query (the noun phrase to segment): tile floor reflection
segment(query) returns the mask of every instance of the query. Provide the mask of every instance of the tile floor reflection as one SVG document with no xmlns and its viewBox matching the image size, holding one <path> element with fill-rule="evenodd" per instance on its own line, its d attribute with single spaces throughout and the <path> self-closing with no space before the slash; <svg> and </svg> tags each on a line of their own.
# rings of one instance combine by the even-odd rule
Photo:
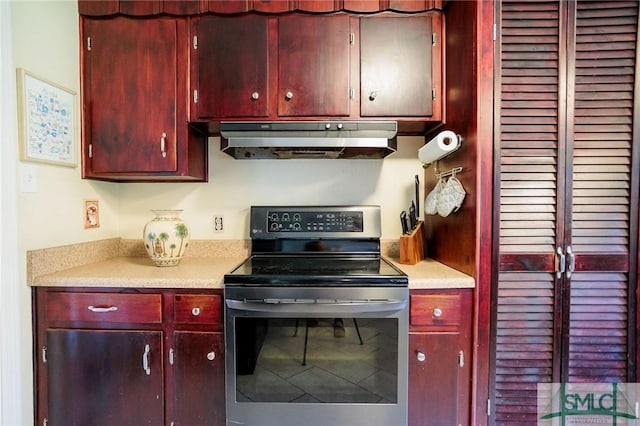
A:
<svg viewBox="0 0 640 426">
<path fill-rule="evenodd" d="M 299 320 L 297 330 L 295 319 L 278 319 L 270 320 L 266 337 L 261 349 L 253 374 L 237 376 L 238 401 L 323 403 L 395 403 L 397 399 L 397 324 L 395 319 L 358 319 L 357 323 L 363 340 L 360 344 L 353 320 L 344 318 L 345 337 L 339 338 L 333 336 L 333 319 L 319 319 L 317 325 L 308 327 L 308 341 L 306 365 L 302 365 L 304 350 L 305 320 Z"/>
</svg>

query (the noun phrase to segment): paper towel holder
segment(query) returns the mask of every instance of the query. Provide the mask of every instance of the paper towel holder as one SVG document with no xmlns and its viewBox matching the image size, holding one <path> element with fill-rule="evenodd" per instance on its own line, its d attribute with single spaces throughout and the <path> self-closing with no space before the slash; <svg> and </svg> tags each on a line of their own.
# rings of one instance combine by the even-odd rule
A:
<svg viewBox="0 0 640 426">
<path fill-rule="evenodd" d="M 431 164 L 436 163 L 440 160 L 445 158 L 449 156 L 460 149 L 461 145 L 462 147 L 463 137 L 459 134 L 454 132 L 450 132 L 455 134 L 457 138 L 457 147 L 442 157 L 438 158 L 438 159 L 428 163 L 423 163 L 423 169 L 424 169 L 428 168 Z M 419 159 L 422 161 L 420 158 Z"/>
</svg>

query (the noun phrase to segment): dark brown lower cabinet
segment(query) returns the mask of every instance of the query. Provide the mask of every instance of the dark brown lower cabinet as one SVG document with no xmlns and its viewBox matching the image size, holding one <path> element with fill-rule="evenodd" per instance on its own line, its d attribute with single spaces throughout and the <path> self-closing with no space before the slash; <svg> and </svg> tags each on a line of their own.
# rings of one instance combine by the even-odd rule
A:
<svg viewBox="0 0 640 426">
<path fill-rule="evenodd" d="M 163 398 L 162 332 L 156 331 L 52 330 L 47 330 L 47 344 L 46 355 L 48 391 L 48 425 L 76 425 L 80 426 L 101 425 L 161 425 L 163 421 Z"/>
<path fill-rule="evenodd" d="M 187 291 L 118 289 L 34 288 L 34 357 L 36 400 L 35 424 L 52 426 L 131 425 L 205 425 L 220 426 L 225 424 L 224 399 L 224 344 L 222 319 L 221 290 L 195 293 Z"/>
<path fill-rule="evenodd" d="M 175 398 L 175 425 L 188 425 L 193 426 L 204 425 L 221 426 L 225 424 L 225 400 L 224 377 L 224 338 L 222 333 L 179 331 L 175 333 L 174 383 L 176 391 Z"/>
<path fill-rule="evenodd" d="M 454 289 L 452 290 L 414 290 L 411 294 L 409 348 L 409 426 L 442 426 L 469 425 L 471 373 L 471 312 L 473 289 Z"/>
</svg>

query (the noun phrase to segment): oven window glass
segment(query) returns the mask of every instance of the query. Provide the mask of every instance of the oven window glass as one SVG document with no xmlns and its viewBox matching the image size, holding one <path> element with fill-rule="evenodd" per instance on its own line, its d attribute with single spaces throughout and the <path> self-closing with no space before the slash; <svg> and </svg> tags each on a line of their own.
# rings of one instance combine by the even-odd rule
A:
<svg viewBox="0 0 640 426">
<path fill-rule="evenodd" d="M 397 403 L 398 383 L 398 320 L 394 318 L 319 318 L 315 319 L 269 318 L 236 318 L 236 348 L 236 402 L 336 403 L 355 403 L 388 404 Z"/>
</svg>

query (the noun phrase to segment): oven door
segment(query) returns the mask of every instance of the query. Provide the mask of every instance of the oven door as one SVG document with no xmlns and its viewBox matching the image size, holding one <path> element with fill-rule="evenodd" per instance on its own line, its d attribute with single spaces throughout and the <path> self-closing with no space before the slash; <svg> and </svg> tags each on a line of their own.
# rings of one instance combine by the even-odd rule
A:
<svg viewBox="0 0 640 426">
<path fill-rule="evenodd" d="M 227 425 L 273 426 L 384 426 L 407 425 L 408 313 L 408 288 L 403 288 L 265 287 L 226 287 L 225 293 L 226 385 L 226 407 Z M 339 327 L 341 321 L 344 334 Z"/>
</svg>

